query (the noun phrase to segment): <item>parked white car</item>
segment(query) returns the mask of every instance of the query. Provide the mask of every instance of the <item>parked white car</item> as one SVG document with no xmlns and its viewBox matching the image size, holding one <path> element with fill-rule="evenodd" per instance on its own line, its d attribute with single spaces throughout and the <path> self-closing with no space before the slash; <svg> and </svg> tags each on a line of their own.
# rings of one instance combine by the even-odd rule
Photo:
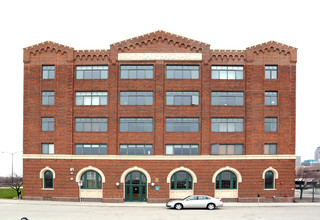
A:
<svg viewBox="0 0 320 220">
<path fill-rule="evenodd" d="M 189 196 L 181 200 L 176 200 L 170 201 L 165 205 L 170 208 L 174 208 L 178 210 L 185 208 L 206 208 L 210 210 L 214 210 L 217 207 L 222 207 L 223 205 L 222 199 L 219 198 L 219 199 L 204 195 L 191 195 L 193 196 Z"/>
</svg>

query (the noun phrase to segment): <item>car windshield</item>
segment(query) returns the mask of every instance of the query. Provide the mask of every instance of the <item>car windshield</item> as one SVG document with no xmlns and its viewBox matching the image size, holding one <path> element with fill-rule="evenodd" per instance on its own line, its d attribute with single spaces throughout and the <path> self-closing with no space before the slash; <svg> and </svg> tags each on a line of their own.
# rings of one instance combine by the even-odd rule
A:
<svg viewBox="0 0 320 220">
<path fill-rule="evenodd" d="M 185 200 L 191 196 L 188 196 L 184 198 L 181 200 Z"/>
</svg>

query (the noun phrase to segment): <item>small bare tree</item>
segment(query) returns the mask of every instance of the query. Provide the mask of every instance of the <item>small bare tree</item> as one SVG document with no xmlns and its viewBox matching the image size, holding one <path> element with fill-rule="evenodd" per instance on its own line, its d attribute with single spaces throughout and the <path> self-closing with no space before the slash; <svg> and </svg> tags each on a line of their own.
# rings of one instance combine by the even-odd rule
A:
<svg viewBox="0 0 320 220">
<path fill-rule="evenodd" d="M 297 169 L 296 167 L 295 182 L 296 187 L 295 188 L 300 190 L 300 199 L 302 199 L 303 191 L 303 190 L 311 188 L 320 181 L 320 174 L 316 172 L 313 172 L 310 168 L 312 167 L 298 167 Z"/>
<path fill-rule="evenodd" d="M 21 191 L 20 190 L 20 189 L 23 184 L 23 177 L 16 174 L 15 174 L 11 177 L 6 177 L 4 181 L 5 186 L 6 185 L 9 185 L 12 189 L 16 191 L 17 193 L 18 198 L 20 198 Z"/>
</svg>

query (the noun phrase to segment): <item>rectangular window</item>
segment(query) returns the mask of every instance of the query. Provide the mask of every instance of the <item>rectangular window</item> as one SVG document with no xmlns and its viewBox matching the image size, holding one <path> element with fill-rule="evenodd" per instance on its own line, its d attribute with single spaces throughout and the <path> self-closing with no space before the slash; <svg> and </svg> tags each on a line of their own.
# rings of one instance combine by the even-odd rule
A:
<svg viewBox="0 0 320 220">
<path fill-rule="evenodd" d="M 264 144 L 264 154 L 267 155 L 276 155 L 277 153 L 277 144 Z"/>
<path fill-rule="evenodd" d="M 107 144 L 75 144 L 75 154 L 78 155 L 107 155 Z"/>
<path fill-rule="evenodd" d="M 45 65 L 43 66 L 42 67 L 42 79 L 54 79 L 55 77 L 55 66 L 53 65 Z"/>
<path fill-rule="evenodd" d="M 120 68 L 120 78 L 123 79 L 153 79 L 153 68 L 155 68 L 151 65 L 121 65 Z"/>
<path fill-rule="evenodd" d="M 120 118 L 120 132 L 152 132 L 153 130 L 153 119 L 151 118 Z"/>
<path fill-rule="evenodd" d="M 265 105 L 276 105 L 278 104 L 277 99 L 278 101 L 278 93 L 276 92 L 267 92 L 266 90 L 265 95 Z"/>
<path fill-rule="evenodd" d="M 199 145 L 195 144 L 183 144 L 181 145 L 166 145 L 166 155 L 198 155 L 199 153 Z"/>
<path fill-rule="evenodd" d="M 211 93 L 211 104 L 214 105 L 220 106 L 235 105 L 244 105 L 244 92 L 219 92 L 215 91 Z"/>
<path fill-rule="evenodd" d="M 108 96 L 108 92 L 104 91 L 106 92 L 76 92 L 75 97 L 76 95 L 76 105 L 107 105 Z"/>
<path fill-rule="evenodd" d="M 271 65 L 269 66 L 265 66 L 265 79 L 277 79 L 278 77 L 278 67 L 274 65 L 275 66 L 271 66 Z"/>
<path fill-rule="evenodd" d="M 42 105 L 54 105 L 54 91 L 42 91 Z"/>
<path fill-rule="evenodd" d="M 146 145 L 140 144 L 121 144 L 119 154 L 122 155 L 152 155 L 153 153 L 153 146 L 150 144 L 144 144 Z"/>
<path fill-rule="evenodd" d="M 107 132 L 107 118 L 75 118 L 75 131 L 80 132 Z"/>
<path fill-rule="evenodd" d="M 44 154 L 54 154 L 54 144 L 52 143 L 44 143 L 42 144 L 41 145 L 41 153 Z"/>
<path fill-rule="evenodd" d="M 166 132 L 198 132 L 199 130 L 199 118 L 166 118 Z"/>
<path fill-rule="evenodd" d="M 44 131 L 54 131 L 54 118 L 42 118 L 41 123 L 41 130 Z"/>
<path fill-rule="evenodd" d="M 244 79 L 244 67 L 242 66 L 212 66 L 212 79 Z"/>
<path fill-rule="evenodd" d="M 76 69 L 76 79 L 108 79 L 108 66 L 106 65 L 104 66 L 77 66 Z"/>
<path fill-rule="evenodd" d="M 169 79 L 199 79 L 199 66 L 197 65 L 167 65 L 166 68 L 166 78 Z"/>
<path fill-rule="evenodd" d="M 276 132 L 277 130 L 277 118 L 265 118 L 265 131 L 268 132 Z"/>
<path fill-rule="evenodd" d="M 211 131 L 214 132 L 243 132 L 244 126 L 244 119 L 242 118 L 212 118 L 211 121 Z"/>
<path fill-rule="evenodd" d="M 211 147 L 211 154 L 214 155 L 243 155 L 243 144 L 212 144 Z"/>
<path fill-rule="evenodd" d="M 120 92 L 120 105 L 153 105 L 153 92 L 145 92 L 141 91 L 139 92 L 130 91 L 126 92 Z"/>
<path fill-rule="evenodd" d="M 175 92 L 171 91 L 173 92 L 166 92 L 166 104 L 169 105 L 199 105 L 199 92 L 191 92 L 193 91 L 187 92 Z"/>
</svg>

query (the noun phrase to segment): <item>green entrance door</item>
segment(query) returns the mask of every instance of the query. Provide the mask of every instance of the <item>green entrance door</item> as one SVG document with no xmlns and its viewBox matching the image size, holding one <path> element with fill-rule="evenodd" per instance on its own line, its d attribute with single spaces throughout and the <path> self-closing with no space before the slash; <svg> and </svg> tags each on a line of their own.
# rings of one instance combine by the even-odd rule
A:
<svg viewBox="0 0 320 220">
<path fill-rule="evenodd" d="M 147 201 L 147 183 L 145 175 L 142 173 L 137 171 L 133 171 L 126 176 L 125 183 L 125 201 L 129 201 L 142 202 Z"/>
</svg>

